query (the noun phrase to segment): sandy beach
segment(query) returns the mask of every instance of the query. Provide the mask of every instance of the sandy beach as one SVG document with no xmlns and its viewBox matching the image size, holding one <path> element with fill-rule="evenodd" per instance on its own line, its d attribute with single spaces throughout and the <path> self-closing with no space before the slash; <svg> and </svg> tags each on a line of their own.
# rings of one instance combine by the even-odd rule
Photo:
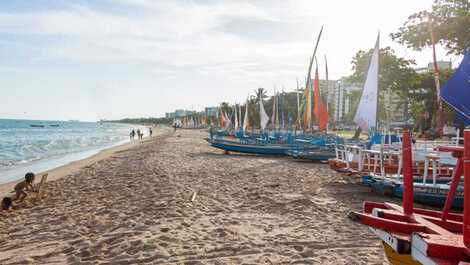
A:
<svg viewBox="0 0 470 265">
<path fill-rule="evenodd" d="M 78 162 L 50 172 L 51 178 L 46 187 L 45 198 L 39 203 L 27 202 L 14 211 L 2 214 L 0 221 L 0 264 L 299 264 L 386 264 L 380 242 L 366 227 L 352 222 L 347 217 L 348 211 L 361 209 L 363 200 L 383 201 L 387 199 L 375 195 L 367 188 L 357 184 L 355 179 L 332 172 L 326 164 L 303 163 L 284 158 L 243 155 L 224 155 L 222 151 L 210 147 L 203 139 L 208 133 L 197 130 L 182 130 L 175 133 L 166 129 L 150 140 L 102 153 L 91 160 Z M 12 188 L 4 185 L 3 190 Z"/>
</svg>

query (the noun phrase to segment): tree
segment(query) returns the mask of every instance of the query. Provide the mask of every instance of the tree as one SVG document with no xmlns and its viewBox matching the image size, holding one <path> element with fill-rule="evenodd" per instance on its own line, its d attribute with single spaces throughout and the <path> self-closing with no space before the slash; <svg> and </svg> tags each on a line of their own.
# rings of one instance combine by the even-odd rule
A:
<svg viewBox="0 0 470 265">
<path fill-rule="evenodd" d="M 470 46 L 470 1 L 466 0 L 435 0 L 431 11 L 422 11 L 412 14 L 404 24 L 397 32 L 391 34 L 392 39 L 411 48 L 418 50 L 432 45 L 431 36 L 431 22 L 434 35 L 435 41 L 444 44 L 449 54 L 456 54 L 454 55 L 464 54 Z"/>
<path fill-rule="evenodd" d="M 406 103 L 410 84 L 415 77 L 416 73 L 411 66 L 415 64 L 414 60 L 408 60 L 396 56 L 393 49 L 389 47 L 380 49 L 379 64 L 379 103 L 384 101 L 385 97 L 392 93 L 399 95 Z M 373 51 L 373 49 L 366 51 L 361 50 L 357 52 L 352 61 L 352 70 L 354 71 L 352 75 L 346 78 L 346 81 L 351 82 L 364 83 L 366 78 Z M 378 109 L 378 120 L 386 120 L 388 114 L 386 109 L 390 106 L 385 106 L 385 104 L 379 104 Z M 402 110 L 405 117 L 408 117 L 408 104 L 404 104 Z M 397 109 L 390 111 L 398 111 Z"/>
<path fill-rule="evenodd" d="M 425 73 L 417 74 L 411 85 L 408 96 L 413 120 L 414 120 L 414 129 L 421 132 L 424 132 L 432 128 L 432 124 L 435 124 L 437 104 L 437 98 L 435 86 L 434 74 L 430 71 Z M 445 104 L 443 104 L 444 108 L 444 121 L 453 121 L 455 118 L 455 113 L 453 109 Z M 452 75 L 453 71 L 449 70 L 441 71 L 440 78 L 441 84 L 444 84 Z"/>
<path fill-rule="evenodd" d="M 345 113 L 345 117 L 343 119 L 348 122 L 353 122 L 354 116 L 359 103 L 362 92 L 363 91 L 357 90 L 353 90 L 349 92 L 348 92 L 346 96 L 349 102 L 349 109 L 348 113 Z"/>
</svg>

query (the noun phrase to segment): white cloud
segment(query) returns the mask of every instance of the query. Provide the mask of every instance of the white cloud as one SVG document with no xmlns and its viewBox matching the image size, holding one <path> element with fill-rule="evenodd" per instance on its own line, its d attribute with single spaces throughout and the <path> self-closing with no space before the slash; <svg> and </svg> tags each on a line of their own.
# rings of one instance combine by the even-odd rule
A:
<svg viewBox="0 0 470 265">
<path fill-rule="evenodd" d="M 125 92 L 130 87 L 151 95 L 166 95 L 156 111 L 161 114 L 174 108 L 195 105 L 211 105 L 224 100 L 240 101 L 257 86 L 264 86 L 269 89 L 274 85 L 294 88 L 297 78 L 303 81 L 308 58 L 313 50 L 313 40 L 321 25 L 325 23 L 325 29 L 318 53 L 319 57 L 328 54 L 331 78 L 338 78 L 349 73 L 351 58 L 357 50 L 372 48 L 378 28 L 382 30 L 383 45 L 393 45 L 402 56 L 415 57 L 414 53 L 391 42 L 387 36 L 405 21 L 407 16 L 430 5 L 432 0 L 410 2 L 406 0 L 386 1 L 365 1 L 258 0 L 254 1 L 202 0 L 108 0 L 109 5 L 119 5 L 118 11 L 85 4 L 69 6 L 61 9 L 48 9 L 41 11 L 15 12 L 0 11 L 0 34 L 15 35 L 14 43 L 24 54 L 28 51 L 41 67 L 31 67 L 27 69 L 40 77 L 43 66 L 57 71 L 68 78 L 71 84 L 84 90 L 105 87 L 116 90 L 113 101 L 105 103 L 116 110 L 116 103 L 128 100 L 149 104 L 148 99 L 137 94 Z M 133 107 L 122 107 L 119 116 L 125 116 Z M 1 69 L 7 67 L 21 67 L 21 62 L 15 62 L 14 66 L 4 65 Z M 88 76 L 76 74 L 89 68 Z M 161 93 L 153 92 L 157 83 Z M 427 62 L 427 53 L 420 61 Z M 30 41 L 40 39 L 40 43 Z M 324 60 L 319 60 L 321 68 Z M 60 84 L 66 83 L 65 77 Z"/>
</svg>

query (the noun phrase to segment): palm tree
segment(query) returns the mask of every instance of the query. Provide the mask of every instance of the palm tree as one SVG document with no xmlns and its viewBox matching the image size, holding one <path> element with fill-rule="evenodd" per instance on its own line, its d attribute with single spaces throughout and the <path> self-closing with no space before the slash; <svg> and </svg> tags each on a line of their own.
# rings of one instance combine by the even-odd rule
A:
<svg viewBox="0 0 470 265">
<path fill-rule="evenodd" d="M 260 100 L 260 99 L 264 99 L 263 100 L 268 97 L 267 94 L 266 90 L 263 88 L 258 88 L 256 91 L 255 89 L 256 99 L 258 103 Z"/>
</svg>

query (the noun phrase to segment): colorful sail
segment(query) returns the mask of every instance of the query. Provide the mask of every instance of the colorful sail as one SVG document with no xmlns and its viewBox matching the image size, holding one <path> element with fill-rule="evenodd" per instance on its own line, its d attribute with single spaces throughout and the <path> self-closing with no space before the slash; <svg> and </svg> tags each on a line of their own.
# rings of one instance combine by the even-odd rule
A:
<svg viewBox="0 0 470 265">
<path fill-rule="evenodd" d="M 243 130 L 245 131 L 249 128 L 250 124 L 249 126 L 249 101 L 247 98 L 246 106 L 245 117 L 244 115 Z"/>
<path fill-rule="evenodd" d="M 222 108 L 219 108 L 219 112 L 217 113 L 219 113 L 218 117 L 219 115 L 219 120 L 220 128 L 225 128 L 225 123 L 224 114 L 222 110 L 220 109 Z"/>
<path fill-rule="evenodd" d="M 367 76 L 362 93 L 362 95 L 354 118 L 354 122 L 365 132 L 370 132 L 371 129 L 376 127 L 377 119 L 377 110 L 378 88 L 379 55 L 379 40 L 380 36 L 378 36 L 377 39 L 370 63 Z"/>
<path fill-rule="evenodd" d="M 465 125 L 470 126 L 470 48 L 465 55 L 460 65 L 450 80 L 445 83 L 441 90 L 440 96 L 442 100 L 451 106 L 457 113 L 457 119 L 462 121 Z"/>
<path fill-rule="evenodd" d="M 319 82 L 318 66 L 315 71 L 314 90 L 314 113 L 318 123 L 319 129 L 321 131 L 327 129 L 328 123 L 328 117 L 329 117 L 325 102 L 321 96 Z"/>
<path fill-rule="evenodd" d="M 329 110 L 328 107 L 329 91 L 329 78 L 328 69 L 327 58 L 325 54 L 324 58 L 325 62 L 325 75 L 326 85 L 325 92 L 326 108 L 327 112 Z"/>
</svg>

